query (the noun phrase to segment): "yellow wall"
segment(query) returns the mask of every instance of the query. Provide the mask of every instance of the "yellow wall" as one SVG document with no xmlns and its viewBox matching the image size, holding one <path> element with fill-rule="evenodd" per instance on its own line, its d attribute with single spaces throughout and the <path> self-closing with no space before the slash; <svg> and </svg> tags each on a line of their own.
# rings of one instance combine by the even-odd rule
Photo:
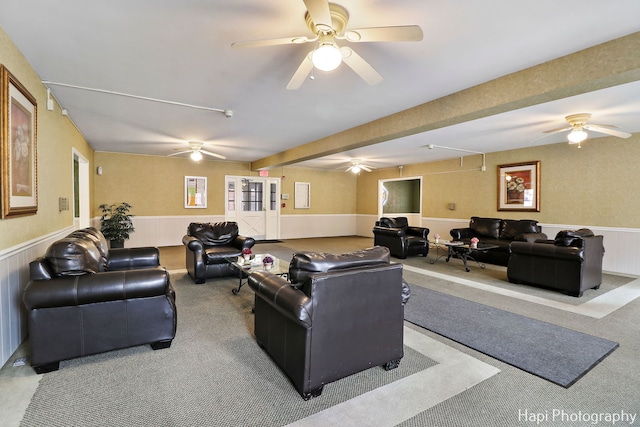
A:
<svg viewBox="0 0 640 427">
<path fill-rule="evenodd" d="M 280 213 L 289 215 L 296 214 L 356 214 L 357 177 L 353 174 L 340 171 L 330 171 L 288 166 L 282 170 L 285 178 L 281 183 L 281 192 L 289 195 L 290 199 L 286 201 L 286 208 L 282 208 Z M 294 190 L 295 182 L 309 182 L 311 187 L 310 209 L 294 209 Z"/>
<path fill-rule="evenodd" d="M 142 216 L 192 215 L 194 210 L 184 208 L 184 176 L 206 176 L 208 183 L 208 208 L 198 210 L 197 215 L 224 215 L 225 211 L 224 179 L 225 175 L 256 176 L 257 172 L 250 172 L 248 163 L 224 161 L 204 160 L 197 163 L 187 158 L 149 156 L 118 153 L 96 152 L 94 157 L 96 166 L 103 166 L 103 175 L 95 176 L 93 216 L 100 216 L 98 205 L 125 202 L 133 205 L 132 214 Z M 290 195 L 290 199 L 282 201 L 286 203 L 286 207 L 281 209 L 281 214 L 355 214 L 356 177 L 343 172 L 323 171 L 304 168 L 288 167 L 286 169 L 271 171 L 270 177 L 280 178 L 283 173 L 285 177 L 281 182 L 281 192 Z M 311 209 L 294 209 L 294 182 L 311 182 Z"/>
<path fill-rule="evenodd" d="M 93 215 L 97 216 L 102 215 L 97 206 L 104 204 L 127 202 L 133 206 L 132 211 L 133 215 L 152 216 L 193 215 L 194 209 L 184 209 L 184 176 L 207 176 L 208 190 L 208 203 L 206 209 L 197 209 L 197 215 L 224 215 L 224 175 L 249 175 L 248 163 L 239 162 L 202 160 L 198 162 L 185 158 L 138 155 L 118 153 L 95 152 L 95 166 L 103 166 L 103 174 L 95 177 Z"/>
<path fill-rule="evenodd" d="M 9 248 L 29 240 L 60 230 L 73 224 L 73 214 L 71 208 L 73 204 L 73 158 L 72 149 L 74 148 L 89 161 L 93 161 L 93 151 L 69 119 L 61 114 L 60 108 L 56 103 L 54 111 L 48 111 L 46 107 L 46 89 L 38 76 L 4 31 L 0 28 L 0 61 L 30 93 L 37 100 L 37 151 L 38 213 L 34 215 L 0 220 L 0 250 Z M 60 197 L 69 198 L 70 210 L 59 212 L 58 201 Z"/>
<path fill-rule="evenodd" d="M 479 155 L 465 157 L 461 168 L 459 159 L 404 166 L 402 173 L 404 177 L 423 176 L 423 217 L 452 218 L 467 218 L 474 215 L 491 217 L 530 218 L 545 223 L 640 228 L 640 174 L 636 173 L 640 160 L 640 134 L 635 134 L 629 139 L 606 137 L 587 140 L 579 150 L 575 145 L 561 143 L 530 148 L 486 154 L 486 172 L 475 171 L 465 172 L 459 171 L 481 167 L 482 159 Z M 497 210 L 497 165 L 541 160 L 540 212 L 506 212 Z M 377 214 L 377 204 L 375 196 L 379 179 L 400 178 L 399 168 L 391 168 L 360 175 L 358 182 L 357 210 L 359 214 Z M 456 203 L 457 208 L 454 212 L 448 209 L 448 203 Z"/>
</svg>

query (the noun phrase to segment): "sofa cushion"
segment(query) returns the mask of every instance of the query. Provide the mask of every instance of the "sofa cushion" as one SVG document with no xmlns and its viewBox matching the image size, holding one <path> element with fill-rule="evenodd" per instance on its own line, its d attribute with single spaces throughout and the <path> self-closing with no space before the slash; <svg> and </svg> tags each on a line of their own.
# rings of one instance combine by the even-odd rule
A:
<svg viewBox="0 0 640 427">
<path fill-rule="evenodd" d="M 501 222 L 503 220 L 496 218 L 491 218 L 471 217 L 469 229 L 470 227 L 478 237 L 488 237 L 498 239 L 499 237 Z"/>
<path fill-rule="evenodd" d="M 290 263 L 289 274 L 289 278 L 292 283 L 298 283 L 305 282 L 311 274 L 352 268 L 390 263 L 390 252 L 388 248 L 381 246 L 376 246 L 370 248 L 354 252 L 337 255 L 336 254 L 313 252 L 299 252 L 294 254 Z"/>
<path fill-rule="evenodd" d="M 101 271 L 106 271 L 107 269 L 109 253 L 109 249 L 107 241 L 103 234 L 94 228 L 87 228 L 83 229 L 77 230 L 66 236 L 75 238 L 84 239 L 94 244 L 100 253 L 101 257 L 99 267 Z"/>
<path fill-rule="evenodd" d="M 89 239 L 70 237 L 66 237 L 55 242 L 48 247 L 45 257 L 55 276 L 74 276 L 86 274 L 94 274 L 100 272 L 100 263 L 102 258 L 100 252 L 95 245 Z"/>
<path fill-rule="evenodd" d="M 238 227 L 236 222 L 221 222 L 217 223 L 191 223 L 188 228 L 188 234 L 200 240 L 204 245 L 208 246 L 225 245 L 231 243 L 238 235 Z"/>
<path fill-rule="evenodd" d="M 565 230 L 558 232 L 553 243 L 558 246 L 576 246 L 578 247 L 582 246 L 582 238 L 594 236 L 594 234 L 590 229 L 582 228 L 584 229 L 572 230 Z"/>
<path fill-rule="evenodd" d="M 394 218 L 382 217 L 379 221 L 379 226 L 390 228 L 399 228 L 406 229 L 408 226 L 408 219 L 405 217 L 398 217 Z"/>
<path fill-rule="evenodd" d="M 533 220 L 502 220 L 502 230 L 500 234 L 500 239 L 513 240 L 517 236 L 521 234 L 528 233 L 538 233 L 538 228 L 537 221 Z"/>
</svg>

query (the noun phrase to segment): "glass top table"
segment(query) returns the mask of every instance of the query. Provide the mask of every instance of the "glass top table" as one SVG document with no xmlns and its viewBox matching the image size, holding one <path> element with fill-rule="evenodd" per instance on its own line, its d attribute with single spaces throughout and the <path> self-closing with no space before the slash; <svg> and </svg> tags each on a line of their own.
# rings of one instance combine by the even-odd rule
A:
<svg viewBox="0 0 640 427">
<path fill-rule="evenodd" d="M 442 240 L 437 243 L 448 247 L 448 252 L 446 260 L 448 262 L 452 256 L 462 259 L 466 271 L 469 272 L 468 261 L 470 259 L 476 262 L 481 268 L 485 269 L 485 264 L 480 264 L 473 256 L 473 252 L 486 252 L 498 248 L 498 246 L 494 245 L 479 243 L 473 247 L 469 244 L 464 243 L 460 241 L 454 241 Z"/>
<path fill-rule="evenodd" d="M 228 257 L 224 259 L 237 270 L 239 278 L 238 287 L 232 290 L 233 294 L 237 295 L 244 284 L 250 273 L 258 271 L 267 271 L 273 274 L 281 276 L 287 276 L 289 268 L 289 261 L 278 258 L 270 254 L 255 254 L 249 261 L 245 260 L 242 256 L 238 257 Z M 266 256 L 270 256 L 273 260 L 272 266 L 268 267 L 262 262 Z"/>
</svg>

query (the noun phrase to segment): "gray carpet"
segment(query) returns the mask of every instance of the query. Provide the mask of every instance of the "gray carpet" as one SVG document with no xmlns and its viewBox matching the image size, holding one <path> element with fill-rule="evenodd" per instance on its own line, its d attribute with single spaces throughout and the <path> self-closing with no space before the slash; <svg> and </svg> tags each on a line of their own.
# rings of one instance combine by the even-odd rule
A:
<svg viewBox="0 0 640 427">
<path fill-rule="evenodd" d="M 287 378 L 256 343 L 253 334 L 253 292 L 245 287 L 236 297 L 230 292 L 237 284 L 236 278 L 211 280 L 202 285 L 194 285 L 185 273 L 172 273 L 172 280 L 177 294 L 178 324 L 177 335 L 170 349 L 154 351 L 147 345 L 61 362 L 61 370 L 44 375 L 21 423 L 22 427 L 43 426 L 51 427 L 60 426 L 280 426 L 296 421 L 364 393 L 434 366 L 435 362 L 406 346 L 405 355 L 397 369 L 389 371 L 376 367 L 324 386 L 322 395 L 305 402 L 295 390 Z"/>
<path fill-rule="evenodd" d="M 618 347 L 618 343 L 484 305 L 415 285 L 411 287 L 411 299 L 405 307 L 405 320 L 432 331 L 518 368 L 564 387 L 569 387 Z"/>
</svg>

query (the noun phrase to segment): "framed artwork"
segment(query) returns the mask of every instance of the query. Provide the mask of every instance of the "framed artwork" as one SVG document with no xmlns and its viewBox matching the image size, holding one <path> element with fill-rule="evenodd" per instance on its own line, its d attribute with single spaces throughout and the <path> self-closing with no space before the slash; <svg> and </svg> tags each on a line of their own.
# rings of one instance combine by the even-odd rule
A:
<svg viewBox="0 0 640 427">
<path fill-rule="evenodd" d="M 310 209 L 310 183 L 304 182 L 295 182 L 294 197 L 295 195 L 294 208 L 297 209 Z"/>
<path fill-rule="evenodd" d="M 0 101 L 0 128 L 1 156 L 0 169 L 2 200 L 2 218 L 6 218 L 36 214 L 38 206 L 37 195 L 37 103 L 35 99 L 26 89 L 9 71 L 6 67 L 0 65 L 0 82 L 1 86 Z"/>
<path fill-rule="evenodd" d="M 498 211 L 527 211 L 540 212 L 540 161 L 527 162 L 512 164 L 498 165 Z"/>
<path fill-rule="evenodd" d="M 207 208 L 207 177 L 189 176 L 185 176 L 185 203 L 184 208 Z"/>
</svg>

